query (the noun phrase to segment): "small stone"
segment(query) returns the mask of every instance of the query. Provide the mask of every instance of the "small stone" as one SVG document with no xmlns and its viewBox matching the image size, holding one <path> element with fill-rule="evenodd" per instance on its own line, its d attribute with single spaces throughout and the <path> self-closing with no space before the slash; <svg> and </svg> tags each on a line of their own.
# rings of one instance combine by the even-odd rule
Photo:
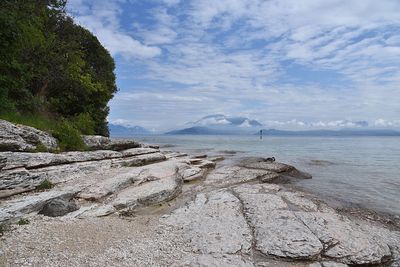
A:
<svg viewBox="0 0 400 267">
<path fill-rule="evenodd" d="M 65 200 L 60 198 L 56 198 L 49 201 L 45 204 L 39 213 L 40 214 L 51 217 L 56 217 L 61 216 L 79 209 L 79 208 L 74 202 L 68 201 Z"/>
</svg>

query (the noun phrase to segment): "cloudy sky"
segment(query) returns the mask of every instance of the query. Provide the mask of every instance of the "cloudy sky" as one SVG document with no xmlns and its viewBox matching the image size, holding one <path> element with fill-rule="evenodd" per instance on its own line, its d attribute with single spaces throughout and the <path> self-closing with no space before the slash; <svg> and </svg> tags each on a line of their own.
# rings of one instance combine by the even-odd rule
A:
<svg viewBox="0 0 400 267">
<path fill-rule="evenodd" d="M 299 128 L 347 127 L 358 121 L 367 121 L 370 127 L 400 129 L 400 0 L 158 0 L 69 0 L 68 11 L 79 23 L 94 33 L 115 58 L 117 67 L 116 72 L 119 91 L 110 103 L 111 109 L 109 120 L 113 122 L 143 126 L 149 129 L 162 130 L 174 128 L 207 115 L 219 113 L 234 116 L 244 116 L 258 120 L 268 126 L 284 129 Z"/>
</svg>

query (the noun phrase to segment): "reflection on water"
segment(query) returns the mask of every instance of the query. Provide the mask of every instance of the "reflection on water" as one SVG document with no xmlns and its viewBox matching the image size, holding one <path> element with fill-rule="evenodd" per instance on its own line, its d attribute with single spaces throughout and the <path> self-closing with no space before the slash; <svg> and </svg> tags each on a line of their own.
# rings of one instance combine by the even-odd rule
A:
<svg viewBox="0 0 400 267">
<path fill-rule="evenodd" d="M 173 150 L 204 152 L 217 155 L 228 151 L 235 157 L 250 156 L 275 156 L 280 161 L 295 165 L 296 167 L 313 175 L 313 180 L 299 180 L 296 185 L 311 191 L 321 196 L 346 202 L 381 211 L 400 214 L 400 137 L 384 137 L 340 138 L 330 137 L 326 138 L 310 137 L 265 137 L 261 140 L 256 136 L 150 136 L 141 139 L 149 143 L 154 143 L 162 145 L 174 145 Z M 244 152 L 234 154 L 234 150 Z"/>
</svg>

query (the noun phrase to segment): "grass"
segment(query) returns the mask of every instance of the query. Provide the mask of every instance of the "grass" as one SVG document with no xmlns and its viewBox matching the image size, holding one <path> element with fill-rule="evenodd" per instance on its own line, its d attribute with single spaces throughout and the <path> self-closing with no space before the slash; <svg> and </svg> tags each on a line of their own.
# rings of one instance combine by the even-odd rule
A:
<svg viewBox="0 0 400 267">
<path fill-rule="evenodd" d="M 37 186 L 36 187 L 37 190 L 43 190 L 50 189 L 54 186 L 52 182 L 46 179 L 45 179 Z"/>
<path fill-rule="evenodd" d="M 94 125 L 90 118 L 87 114 L 82 114 L 69 120 L 57 118 L 52 118 L 48 116 L 39 114 L 22 114 L 14 112 L 9 112 L 7 113 L 1 113 L 0 118 L 15 123 L 30 126 L 47 132 L 54 136 L 59 141 L 59 147 L 61 151 L 83 151 L 87 149 L 81 137 L 81 133 L 90 134 L 94 133 L 93 129 Z M 39 144 L 36 148 L 35 152 L 43 152 L 47 151 L 46 147 L 41 144 Z"/>
<path fill-rule="evenodd" d="M 21 218 L 18 222 L 18 225 L 26 225 L 30 223 L 30 221 L 29 220 L 25 218 Z"/>
</svg>

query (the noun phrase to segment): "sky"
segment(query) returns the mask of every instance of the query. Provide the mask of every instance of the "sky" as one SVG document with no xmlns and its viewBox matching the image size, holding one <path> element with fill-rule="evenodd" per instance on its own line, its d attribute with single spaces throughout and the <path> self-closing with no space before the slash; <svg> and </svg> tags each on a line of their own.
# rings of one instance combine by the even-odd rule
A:
<svg viewBox="0 0 400 267">
<path fill-rule="evenodd" d="M 267 127 L 285 129 L 360 127 L 368 123 L 368 127 L 400 129 L 400 0 L 158 0 L 69 0 L 67 10 L 76 22 L 94 33 L 115 59 L 118 92 L 110 103 L 109 122 L 125 125 L 140 125 L 151 130 L 162 131 L 181 127 L 187 122 L 212 114 L 224 114 L 230 116 L 243 116 L 260 121 Z"/>
</svg>

